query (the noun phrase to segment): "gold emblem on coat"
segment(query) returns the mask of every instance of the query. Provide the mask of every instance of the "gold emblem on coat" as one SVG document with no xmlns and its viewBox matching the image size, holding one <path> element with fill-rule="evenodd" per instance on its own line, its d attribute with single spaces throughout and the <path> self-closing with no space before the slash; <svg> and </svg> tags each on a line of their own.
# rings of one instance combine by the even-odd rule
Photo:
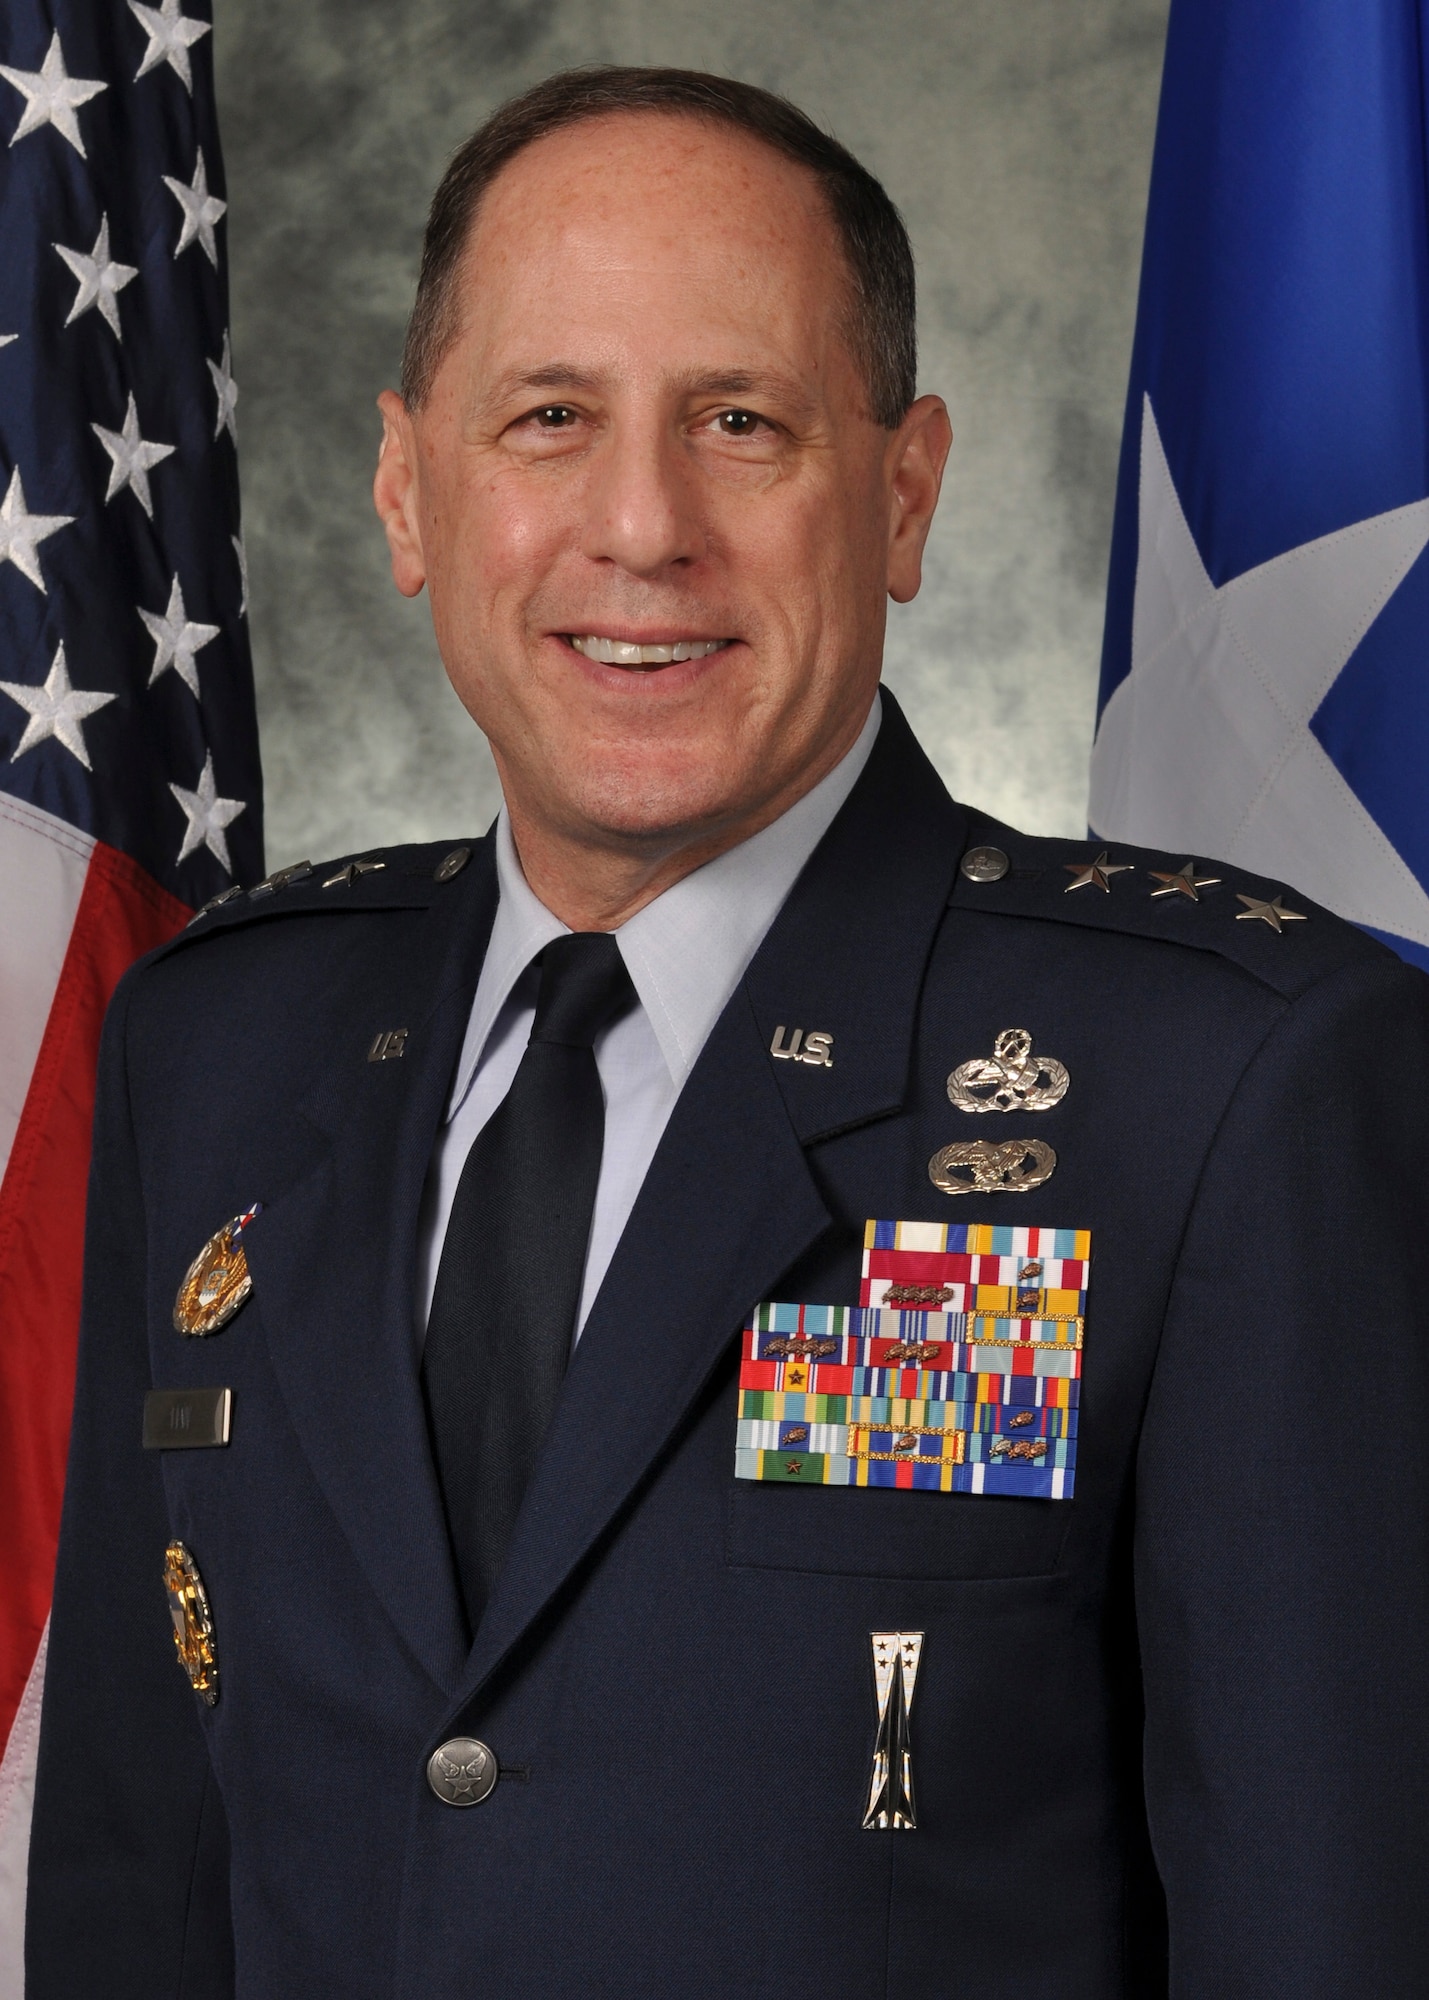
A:
<svg viewBox="0 0 1429 2000">
<path fill-rule="evenodd" d="M 948 1078 L 947 1091 L 952 1104 L 968 1113 L 1038 1111 L 1049 1109 L 1065 1096 L 1069 1083 L 1068 1071 L 1061 1062 L 1051 1057 L 1033 1055 L 1033 1037 L 1027 1029 L 1011 1028 L 998 1033 L 991 1058 L 974 1058 L 959 1065 Z"/>
<path fill-rule="evenodd" d="M 192 1555 L 181 1541 L 173 1541 L 166 1547 L 164 1576 L 178 1660 L 192 1687 L 209 1707 L 218 1701 L 218 1662 L 213 1624 L 205 1587 Z"/>
<path fill-rule="evenodd" d="M 240 1236 L 262 1206 L 257 1204 L 226 1224 L 209 1239 L 189 1267 L 176 1295 L 172 1321 L 175 1331 L 184 1336 L 204 1337 L 218 1331 L 233 1318 L 252 1292 L 252 1282 Z"/>
<path fill-rule="evenodd" d="M 1043 1184 L 1054 1172 L 1058 1158 L 1054 1149 L 1041 1140 L 1017 1140 L 1001 1143 L 985 1140 L 951 1144 L 937 1152 L 929 1162 L 929 1176 L 939 1191 L 952 1196 L 975 1193 L 1026 1192 Z"/>
</svg>

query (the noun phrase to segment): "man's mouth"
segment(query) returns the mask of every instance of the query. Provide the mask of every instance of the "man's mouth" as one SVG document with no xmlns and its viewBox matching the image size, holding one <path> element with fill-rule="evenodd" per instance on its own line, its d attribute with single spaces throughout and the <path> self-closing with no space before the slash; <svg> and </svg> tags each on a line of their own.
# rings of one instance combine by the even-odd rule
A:
<svg viewBox="0 0 1429 2000">
<path fill-rule="evenodd" d="M 569 635 L 569 644 L 588 659 L 603 664 L 639 669 L 702 659 L 722 650 L 732 643 L 729 639 L 697 640 L 685 639 L 640 643 L 603 635 Z"/>
</svg>

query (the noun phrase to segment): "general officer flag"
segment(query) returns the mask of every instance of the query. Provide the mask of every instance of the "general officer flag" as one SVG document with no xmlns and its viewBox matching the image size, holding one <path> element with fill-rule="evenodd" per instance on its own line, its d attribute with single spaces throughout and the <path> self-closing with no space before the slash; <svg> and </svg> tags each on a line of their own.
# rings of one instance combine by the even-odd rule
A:
<svg viewBox="0 0 1429 2000">
<path fill-rule="evenodd" d="M 1089 820 L 1099 837 L 1141 842 L 1287 881 L 1429 967 L 1429 147 L 1425 144 L 1429 0 L 1172 0 L 1114 535 Z"/>
<path fill-rule="evenodd" d="M 261 873 L 261 796 L 238 505 L 234 384 L 227 321 L 224 198 L 212 79 L 211 25 L 198 0 L 8 0 L 0 21 L 0 1171 L 0 1990 L 18 1993 L 29 1804 L 74 1366 L 89 1128 L 100 1020 L 118 977 L 135 956 L 171 935 L 207 897 Z M 156 1644 L 165 1637 L 158 1551 L 155 1557 Z"/>
</svg>

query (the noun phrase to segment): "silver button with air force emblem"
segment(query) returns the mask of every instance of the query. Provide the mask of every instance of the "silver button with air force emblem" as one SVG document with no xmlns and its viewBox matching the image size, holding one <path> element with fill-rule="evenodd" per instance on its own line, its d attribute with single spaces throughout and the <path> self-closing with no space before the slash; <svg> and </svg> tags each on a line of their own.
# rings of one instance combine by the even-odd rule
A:
<svg viewBox="0 0 1429 2000">
<path fill-rule="evenodd" d="M 437 1798 L 447 1805 L 461 1807 L 479 1804 L 488 1797 L 495 1787 L 499 1773 L 496 1756 L 486 1745 L 474 1739 L 458 1738 L 449 1740 L 436 1748 L 427 1764 L 426 1773 L 429 1787 Z"/>
</svg>

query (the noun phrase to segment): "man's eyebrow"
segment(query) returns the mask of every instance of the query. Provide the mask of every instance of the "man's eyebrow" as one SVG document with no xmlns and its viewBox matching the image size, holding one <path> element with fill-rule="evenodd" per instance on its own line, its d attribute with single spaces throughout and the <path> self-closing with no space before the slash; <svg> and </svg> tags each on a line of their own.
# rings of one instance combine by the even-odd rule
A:
<svg viewBox="0 0 1429 2000">
<path fill-rule="evenodd" d="M 684 395 L 734 399 L 744 396 L 773 397 L 782 407 L 804 413 L 812 411 L 813 401 L 800 379 L 773 371 L 736 370 L 690 371 L 674 378 L 674 387 Z M 574 393 L 600 389 L 606 386 L 604 379 L 572 364 L 557 361 L 533 369 L 514 372 L 497 384 L 491 401 L 521 392 Z"/>
</svg>

